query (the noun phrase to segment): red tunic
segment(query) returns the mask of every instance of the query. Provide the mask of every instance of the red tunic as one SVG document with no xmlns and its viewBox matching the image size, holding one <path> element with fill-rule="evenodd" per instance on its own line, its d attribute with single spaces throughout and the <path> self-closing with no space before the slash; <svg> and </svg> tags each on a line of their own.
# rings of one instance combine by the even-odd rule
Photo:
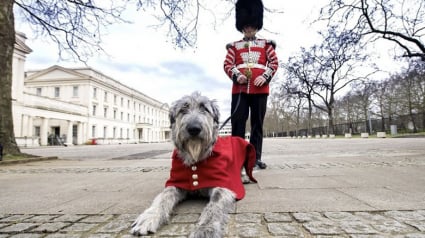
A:
<svg viewBox="0 0 425 238">
<path fill-rule="evenodd" d="M 182 159 L 178 157 L 176 149 L 173 151 L 172 160 L 172 167 L 170 173 L 170 177 L 164 186 L 173 186 L 190 191 L 194 191 L 203 188 L 221 187 L 226 188 L 234 192 L 238 201 L 245 196 L 245 190 L 241 178 L 241 170 L 245 165 L 245 170 L 251 181 L 258 182 L 252 177 L 252 172 L 255 165 L 255 150 L 253 146 L 245 140 L 238 137 L 227 136 L 229 137 L 218 137 L 210 157 L 191 166 L 187 166 L 183 164 Z"/>
<path fill-rule="evenodd" d="M 262 39 L 256 39 L 251 41 L 246 41 L 242 40 L 231 43 L 227 45 L 227 54 L 224 63 L 224 71 L 234 82 L 232 88 L 232 94 L 237 94 L 241 92 L 249 94 L 269 94 L 269 83 L 276 72 L 278 68 L 278 59 L 274 47 L 275 45 L 273 41 Z M 247 71 L 252 71 L 250 79 L 248 77 L 248 84 L 240 84 L 235 81 L 238 75 L 243 74 L 247 75 Z M 259 87 L 254 85 L 255 78 L 261 75 L 265 77 L 267 83 Z"/>
</svg>

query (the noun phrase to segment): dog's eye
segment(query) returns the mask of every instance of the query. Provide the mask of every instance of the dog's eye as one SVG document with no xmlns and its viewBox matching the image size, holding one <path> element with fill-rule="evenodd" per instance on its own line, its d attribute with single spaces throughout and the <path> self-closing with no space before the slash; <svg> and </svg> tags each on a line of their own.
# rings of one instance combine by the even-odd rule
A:
<svg viewBox="0 0 425 238">
<path fill-rule="evenodd" d="M 186 114 L 188 113 L 190 105 L 188 104 L 190 103 L 184 103 L 181 107 L 179 111 L 179 113 Z"/>
<path fill-rule="evenodd" d="M 205 112 L 210 113 L 210 111 L 206 105 L 204 104 L 200 104 L 199 107 L 200 112 Z"/>
</svg>

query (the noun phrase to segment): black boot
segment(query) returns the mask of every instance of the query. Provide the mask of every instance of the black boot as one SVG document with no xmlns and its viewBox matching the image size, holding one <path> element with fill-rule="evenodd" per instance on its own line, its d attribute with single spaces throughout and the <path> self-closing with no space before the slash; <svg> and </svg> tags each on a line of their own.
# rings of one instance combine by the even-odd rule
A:
<svg viewBox="0 0 425 238">
<path fill-rule="evenodd" d="M 267 167 L 266 163 L 262 162 L 261 160 L 257 160 L 256 163 L 257 167 L 261 169 L 266 169 Z"/>
</svg>

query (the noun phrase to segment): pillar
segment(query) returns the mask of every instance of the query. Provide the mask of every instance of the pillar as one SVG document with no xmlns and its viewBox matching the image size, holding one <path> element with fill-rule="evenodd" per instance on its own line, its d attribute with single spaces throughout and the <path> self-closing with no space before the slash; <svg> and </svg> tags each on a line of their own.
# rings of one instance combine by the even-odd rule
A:
<svg viewBox="0 0 425 238">
<path fill-rule="evenodd" d="M 72 145 L 73 145 L 72 140 L 73 140 L 73 136 L 72 131 L 73 133 L 72 129 L 73 127 L 73 123 L 72 121 L 68 121 L 68 125 L 67 130 L 66 140 L 65 144 L 69 146 Z"/>
<path fill-rule="evenodd" d="M 42 121 L 40 129 L 40 145 L 43 146 L 47 146 L 48 144 L 48 125 L 49 119 L 47 118 L 42 118 Z"/>
</svg>

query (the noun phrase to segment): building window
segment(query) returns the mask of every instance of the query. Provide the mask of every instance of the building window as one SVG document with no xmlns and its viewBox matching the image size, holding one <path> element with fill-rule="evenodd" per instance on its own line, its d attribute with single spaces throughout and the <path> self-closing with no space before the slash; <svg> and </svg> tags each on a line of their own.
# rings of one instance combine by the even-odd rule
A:
<svg viewBox="0 0 425 238">
<path fill-rule="evenodd" d="M 113 138 L 116 138 L 116 127 L 113 127 Z"/>
<path fill-rule="evenodd" d="M 54 90 L 54 95 L 56 98 L 60 97 L 60 87 L 55 87 Z"/>
<path fill-rule="evenodd" d="M 106 138 L 107 136 L 107 128 L 108 127 L 104 126 L 103 131 L 103 138 Z"/>
<path fill-rule="evenodd" d="M 105 107 L 104 108 L 104 118 L 107 118 L 107 112 L 108 110 L 107 109 L 109 108 Z"/>
<path fill-rule="evenodd" d="M 115 108 L 113 114 L 114 114 L 113 117 L 115 119 L 117 119 L 117 111 Z"/>
<path fill-rule="evenodd" d="M 34 134 L 36 137 L 40 137 L 40 133 L 41 135 L 40 131 L 41 132 L 40 126 L 35 126 L 34 129 Z"/>
<path fill-rule="evenodd" d="M 97 106 L 95 105 L 93 105 L 92 115 L 95 116 L 96 116 L 96 110 Z"/>
<path fill-rule="evenodd" d="M 123 106 L 124 102 L 123 104 L 124 99 L 122 97 L 121 99 L 121 107 L 123 107 Z"/>
<path fill-rule="evenodd" d="M 93 88 L 93 98 L 96 99 L 97 97 L 97 88 Z"/>
<path fill-rule="evenodd" d="M 108 93 L 106 92 L 104 92 L 104 102 L 107 102 L 108 100 Z"/>
<path fill-rule="evenodd" d="M 128 108 L 130 108 L 130 100 L 128 100 L 128 104 L 127 102 L 128 105 Z"/>
<path fill-rule="evenodd" d="M 128 112 L 127 117 L 127 121 L 130 122 L 130 114 Z"/>
<path fill-rule="evenodd" d="M 124 129 L 120 128 L 120 138 L 123 138 L 123 130 Z"/>
<path fill-rule="evenodd" d="M 131 130 L 127 129 L 127 138 L 130 138 L 130 131 Z"/>
<path fill-rule="evenodd" d="M 117 105 L 117 95 L 114 95 L 114 105 Z"/>
<path fill-rule="evenodd" d="M 73 86 L 73 97 L 78 97 L 79 91 L 79 87 L 77 86 Z"/>
<path fill-rule="evenodd" d="M 123 120 L 123 112 L 121 112 L 121 116 L 120 119 Z"/>
<path fill-rule="evenodd" d="M 42 92 L 42 88 L 36 88 L 36 94 L 37 96 L 41 96 Z"/>
<path fill-rule="evenodd" d="M 92 128 L 92 138 L 95 138 L 96 136 L 96 126 L 93 125 Z"/>
</svg>

